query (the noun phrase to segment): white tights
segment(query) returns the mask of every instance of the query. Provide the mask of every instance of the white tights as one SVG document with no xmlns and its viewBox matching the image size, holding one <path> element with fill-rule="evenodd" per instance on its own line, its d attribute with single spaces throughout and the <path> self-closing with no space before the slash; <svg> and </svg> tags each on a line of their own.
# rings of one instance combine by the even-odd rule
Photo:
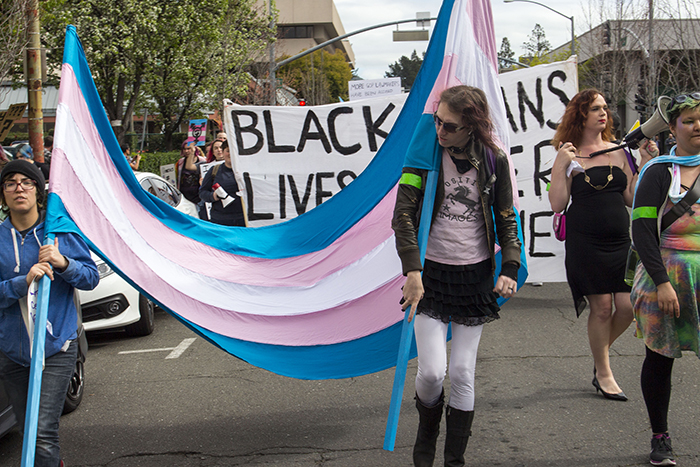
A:
<svg viewBox="0 0 700 467">
<path fill-rule="evenodd" d="M 442 392 L 447 366 L 447 338 L 448 324 L 441 321 L 419 313 L 415 318 L 414 328 L 418 354 L 418 368 L 415 384 L 417 396 L 424 405 L 433 406 L 438 400 Z M 483 326 L 468 326 L 452 323 L 452 344 L 449 365 L 449 372 L 451 385 L 449 405 L 456 409 L 464 411 L 474 411 L 474 383 L 477 352 Z"/>
</svg>

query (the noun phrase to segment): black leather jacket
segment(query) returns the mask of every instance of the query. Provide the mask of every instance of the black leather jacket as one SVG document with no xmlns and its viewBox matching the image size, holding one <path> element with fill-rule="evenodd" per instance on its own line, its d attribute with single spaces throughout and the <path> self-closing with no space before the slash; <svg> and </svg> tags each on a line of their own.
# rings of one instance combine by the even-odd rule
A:
<svg viewBox="0 0 700 467">
<path fill-rule="evenodd" d="M 498 237 L 502 255 L 502 263 L 501 274 L 517 280 L 517 271 L 520 266 L 521 243 L 518 238 L 516 214 L 514 210 L 509 164 L 506 156 L 501 150 L 495 156 L 495 173 L 491 173 L 491 168 L 485 158 L 486 153 L 481 143 L 470 141 L 466 155 L 478 173 L 477 180 L 490 250 L 492 274 L 495 270 L 495 231 Z M 392 227 L 395 233 L 397 251 L 402 263 L 403 274 L 416 270 L 422 270 L 417 235 L 428 170 L 405 167 L 401 174 L 411 174 L 419 176 L 422 182 L 419 187 L 406 183 L 399 183 L 396 203 L 392 223 Z M 444 198 L 443 172 L 441 168 L 432 218 L 434 219 Z M 494 217 L 490 215 L 492 206 Z"/>
</svg>

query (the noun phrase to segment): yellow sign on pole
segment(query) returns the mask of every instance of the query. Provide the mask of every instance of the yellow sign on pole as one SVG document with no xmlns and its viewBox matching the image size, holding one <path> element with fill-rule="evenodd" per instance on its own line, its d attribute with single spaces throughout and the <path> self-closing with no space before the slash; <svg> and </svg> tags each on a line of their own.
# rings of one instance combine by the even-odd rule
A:
<svg viewBox="0 0 700 467">
<path fill-rule="evenodd" d="M 0 142 L 6 138 L 15 121 L 22 117 L 25 111 L 27 104 L 25 103 L 11 105 L 7 111 L 0 112 Z"/>
</svg>

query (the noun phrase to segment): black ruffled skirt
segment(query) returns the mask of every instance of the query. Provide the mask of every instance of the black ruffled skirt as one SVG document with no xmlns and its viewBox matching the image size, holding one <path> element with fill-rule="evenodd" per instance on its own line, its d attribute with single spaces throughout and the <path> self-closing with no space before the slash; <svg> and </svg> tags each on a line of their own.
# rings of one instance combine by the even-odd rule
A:
<svg viewBox="0 0 700 467">
<path fill-rule="evenodd" d="M 458 266 L 441 264 L 426 259 L 422 277 L 425 291 L 423 299 L 419 302 L 416 313 L 426 315 L 446 323 L 452 322 L 469 326 L 478 326 L 500 318 L 498 313 L 500 309 L 497 302 L 498 296 L 493 290 L 494 284 L 490 259 L 471 265 L 462 265 Z"/>
</svg>

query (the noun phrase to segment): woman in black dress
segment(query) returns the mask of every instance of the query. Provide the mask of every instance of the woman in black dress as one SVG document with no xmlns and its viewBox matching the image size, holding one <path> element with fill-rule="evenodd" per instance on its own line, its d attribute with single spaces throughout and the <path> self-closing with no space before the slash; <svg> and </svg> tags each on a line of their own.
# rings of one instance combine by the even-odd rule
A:
<svg viewBox="0 0 700 467">
<path fill-rule="evenodd" d="M 629 165 L 627 155 L 621 149 L 590 158 L 591 153 L 614 146 L 612 132 L 612 119 L 603 95 L 595 89 L 587 89 L 574 96 L 567 106 L 552 143 L 558 150 L 552 169 L 549 197 L 553 212 L 561 212 L 567 209 L 566 215 L 567 229 L 565 266 L 578 317 L 584 311 L 587 301 L 590 306 L 588 322 L 588 337 L 594 360 L 594 387 L 609 399 L 624 401 L 628 399 L 615 380 L 609 363 L 609 349 L 613 342 L 627 329 L 633 318 L 629 287 L 624 281 L 626 258 L 630 243 L 628 206 L 632 205 L 636 180 Z M 654 142 L 645 141 L 641 146 L 642 165 L 651 158 L 650 152 L 659 154 Z"/>
</svg>

